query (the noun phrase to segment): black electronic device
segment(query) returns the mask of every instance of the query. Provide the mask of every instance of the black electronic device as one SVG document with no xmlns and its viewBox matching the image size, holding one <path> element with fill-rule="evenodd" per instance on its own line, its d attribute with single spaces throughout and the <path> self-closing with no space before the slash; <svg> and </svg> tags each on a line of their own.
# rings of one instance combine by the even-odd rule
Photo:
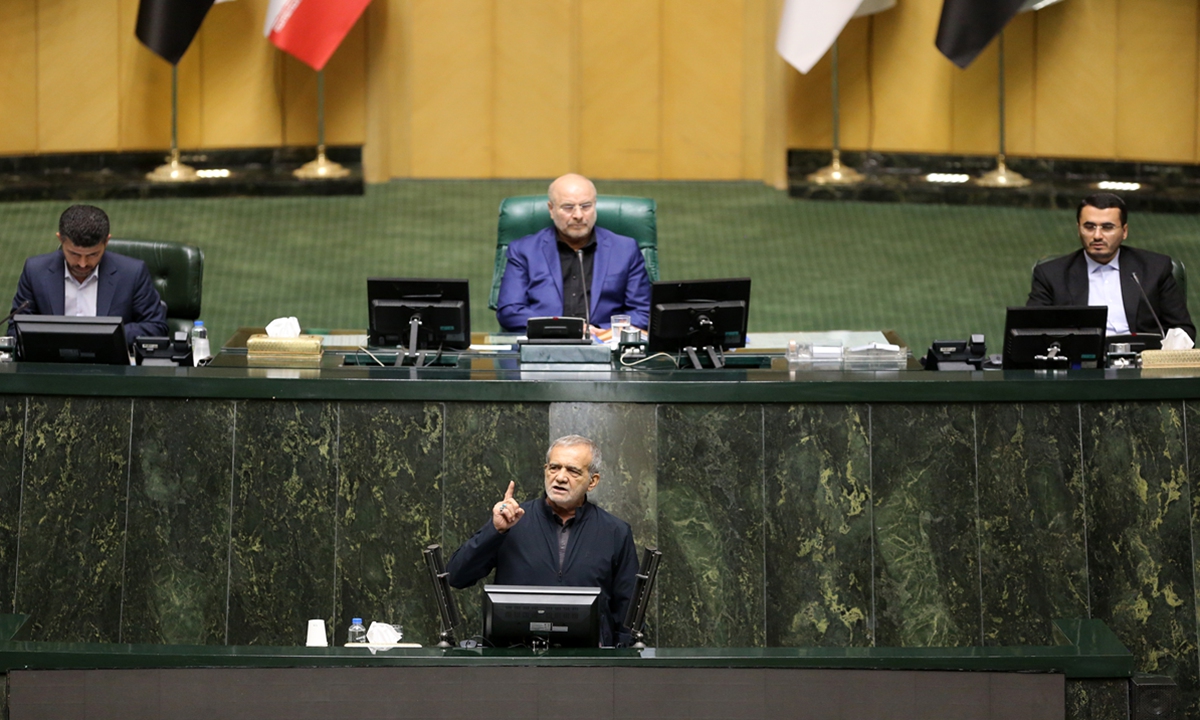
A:
<svg viewBox="0 0 1200 720">
<path fill-rule="evenodd" d="M 181 331 L 176 333 L 174 338 L 155 336 L 140 336 L 135 338 L 133 346 L 136 363 L 142 365 L 189 366 L 193 364 L 192 349 L 185 332 Z"/>
<path fill-rule="evenodd" d="M 591 340 L 587 332 L 587 325 L 585 319 L 572 317 L 538 317 L 527 320 L 526 339 L 522 344 L 590 344 Z"/>
<path fill-rule="evenodd" d="M 493 646 L 502 648 L 522 645 L 533 647 L 600 647 L 600 587 L 485 585 L 483 599 L 484 637 Z"/>
<path fill-rule="evenodd" d="M 1105 337 L 1108 306 L 1019 306 L 1008 308 L 1003 346 L 1003 366 L 1004 370 L 1019 369 L 1051 369 L 1055 370 L 1103 368 L 1105 359 Z"/>
<path fill-rule="evenodd" d="M 926 370 L 981 370 L 987 358 L 985 336 L 981 334 L 972 334 L 968 340 L 934 340 L 925 357 L 920 361 Z"/>
<path fill-rule="evenodd" d="M 11 319 L 17 341 L 17 360 L 24 361 L 60 363 L 80 363 L 122 365 L 131 364 L 126 343 L 122 318 L 114 316 L 74 317 L 39 315 L 16 315 Z"/>
<path fill-rule="evenodd" d="M 692 367 L 699 369 L 705 366 L 701 356 L 706 357 L 714 368 L 724 367 L 723 352 L 728 349 L 745 347 L 750 299 L 751 282 L 749 278 L 735 278 L 668 282 L 662 281 L 652 284 L 648 353 L 664 352 L 687 355 Z"/>
<path fill-rule="evenodd" d="M 470 313 L 468 280 L 462 279 L 367 278 L 369 317 L 368 344 L 374 347 L 405 347 L 406 353 L 399 359 L 416 357 L 419 365 L 424 359 L 416 353 L 423 350 L 466 349 L 470 347 Z"/>
</svg>

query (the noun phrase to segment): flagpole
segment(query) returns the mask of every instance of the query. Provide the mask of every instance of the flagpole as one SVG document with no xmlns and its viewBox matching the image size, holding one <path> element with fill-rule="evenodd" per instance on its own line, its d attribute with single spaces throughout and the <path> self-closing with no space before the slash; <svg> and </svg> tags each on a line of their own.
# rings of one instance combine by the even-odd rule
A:
<svg viewBox="0 0 1200 720">
<path fill-rule="evenodd" d="M 1031 181 L 1016 171 L 1008 169 L 1005 162 L 1006 144 L 1006 108 L 1004 33 L 1002 29 L 998 36 L 998 46 L 999 124 L 999 152 L 997 156 L 997 167 L 983 175 L 975 181 L 976 185 L 986 187 L 1024 187 L 1030 185 Z"/>
<path fill-rule="evenodd" d="M 318 100 L 318 137 L 317 158 L 305 164 L 293 172 L 294 176 L 300 179 L 314 179 L 341 178 L 350 175 L 350 171 L 343 166 L 326 158 L 325 145 L 325 118 L 324 114 L 325 98 L 324 68 L 317 72 Z"/>
<path fill-rule="evenodd" d="M 860 183 L 865 179 L 863 175 L 852 168 L 843 166 L 840 160 L 840 104 L 839 95 L 838 40 L 835 39 L 831 48 L 832 98 L 832 113 L 833 119 L 832 136 L 832 159 L 830 164 L 807 176 L 809 182 L 817 184 L 828 184 L 847 185 Z"/>
<path fill-rule="evenodd" d="M 190 182 L 195 181 L 199 178 L 194 168 L 181 162 L 178 146 L 177 127 L 178 106 L 177 97 L 177 64 L 172 64 L 171 105 L 171 148 L 167 163 L 159 166 L 145 176 L 152 182 Z"/>
</svg>

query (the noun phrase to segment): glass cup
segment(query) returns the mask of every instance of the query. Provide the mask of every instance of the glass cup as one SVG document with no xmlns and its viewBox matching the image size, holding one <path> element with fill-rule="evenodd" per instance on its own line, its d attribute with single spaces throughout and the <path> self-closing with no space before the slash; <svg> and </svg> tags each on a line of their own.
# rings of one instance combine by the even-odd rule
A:
<svg viewBox="0 0 1200 720">
<path fill-rule="evenodd" d="M 611 316 L 610 320 L 611 326 L 611 338 L 609 344 L 615 348 L 619 344 L 622 331 L 629 329 L 631 326 L 631 317 L 628 315 L 621 314 Z"/>
</svg>

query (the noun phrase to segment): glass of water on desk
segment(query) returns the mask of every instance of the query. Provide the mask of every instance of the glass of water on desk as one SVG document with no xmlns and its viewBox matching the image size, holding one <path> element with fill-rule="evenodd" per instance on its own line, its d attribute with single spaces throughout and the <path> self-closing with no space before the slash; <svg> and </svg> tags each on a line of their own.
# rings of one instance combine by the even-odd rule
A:
<svg viewBox="0 0 1200 720">
<path fill-rule="evenodd" d="M 612 315 L 610 319 L 612 335 L 608 345 L 615 348 L 620 342 L 622 331 L 627 330 L 631 327 L 631 316 L 622 314 L 621 315 Z"/>
</svg>

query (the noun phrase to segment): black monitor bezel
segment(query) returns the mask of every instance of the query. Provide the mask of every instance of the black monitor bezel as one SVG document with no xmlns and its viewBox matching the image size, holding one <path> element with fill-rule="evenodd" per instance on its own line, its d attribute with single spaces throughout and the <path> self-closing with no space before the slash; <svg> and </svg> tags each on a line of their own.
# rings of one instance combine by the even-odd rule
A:
<svg viewBox="0 0 1200 720">
<path fill-rule="evenodd" d="M 1012 306 L 1007 308 L 1002 353 L 1002 366 L 1005 370 L 1028 369 L 1046 369 L 1029 357 L 1022 347 L 1024 338 L 1037 337 L 1070 340 L 1071 351 L 1078 355 L 1077 347 L 1090 347 L 1096 354 L 1095 362 L 1097 368 L 1103 368 L 1105 360 L 1107 316 L 1108 308 L 1103 305 L 1079 305 L 1061 306 Z M 1068 369 L 1080 369 L 1081 358 L 1069 356 Z"/>
<path fill-rule="evenodd" d="M 667 352 L 672 353 L 681 353 L 684 347 L 698 345 L 685 337 L 663 337 L 661 330 L 666 313 L 685 312 L 688 306 L 697 309 L 707 306 L 717 307 L 725 313 L 734 314 L 740 309 L 740 327 L 737 341 L 722 340 L 713 346 L 723 350 L 745 347 L 750 303 L 751 279 L 747 277 L 737 278 L 709 279 L 678 281 L 659 281 L 651 284 L 651 309 L 648 348 L 649 353 Z"/>
<path fill-rule="evenodd" d="M 16 315 L 11 320 L 17 347 L 17 360 L 25 362 L 77 364 L 130 365 L 129 347 L 126 342 L 123 318 L 118 316 L 74 317 L 46 315 Z M 73 351 L 80 353 L 75 357 L 63 357 L 63 351 Z"/>
<path fill-rule="evenodd" d="M 372 277 L 367 279 L 368 309 L 368 344 L 373 347 L 400 347 L 408 344 L 407 320 L 402 333 L 381 332 L 375 322 L 376 301 L 394 301 L 409 306 L 451 310 L 456 303 L 461 303 L 462 331 L 462 340 L 449 340 L 442 338 L 442 343 L 435 342 L 439 334 L 432 331 L 422 332 L 418 339 L 418 348 L 409 348 L 410 351 L 438 348 L 464 350 L 469 348 L 471 341 L 469 283 L 467 279 L 427 278 L 394 278 Z M 387 342 L 396 337 L 398 342 Z"/>
<path fill-rule="evenodd" d="M 494 585 L 485 585 L 483 589 L 483 636 L 493 647 L 532 646 L 536 639 L 547 641 L 549 647 L 586 648 L 599 647 L 601 642 L 600 601 L 603 596 L 600 587 Z M 588 616 L 582 628 L 577 622 L 565 632 L 539 631 L 532 629 L 517 629 L 515 621 L 502 623 L 496 619 L 496 606 L 505 604 L 497 599 L 508 595 L 508 605 L 526 605 L 546 608 L 548 618 L 561 620 L 561 616 L 551 614 L 555 606 L 564 606 L 563 598 L 590 598 L 587 604 Z M 518 603 L 510 598 L 530 595 L 547 598 L 545 602 L 536 603 L 526 602 Z M 580 607 L 584 603 L 572 603 Z"/>
</svg>

